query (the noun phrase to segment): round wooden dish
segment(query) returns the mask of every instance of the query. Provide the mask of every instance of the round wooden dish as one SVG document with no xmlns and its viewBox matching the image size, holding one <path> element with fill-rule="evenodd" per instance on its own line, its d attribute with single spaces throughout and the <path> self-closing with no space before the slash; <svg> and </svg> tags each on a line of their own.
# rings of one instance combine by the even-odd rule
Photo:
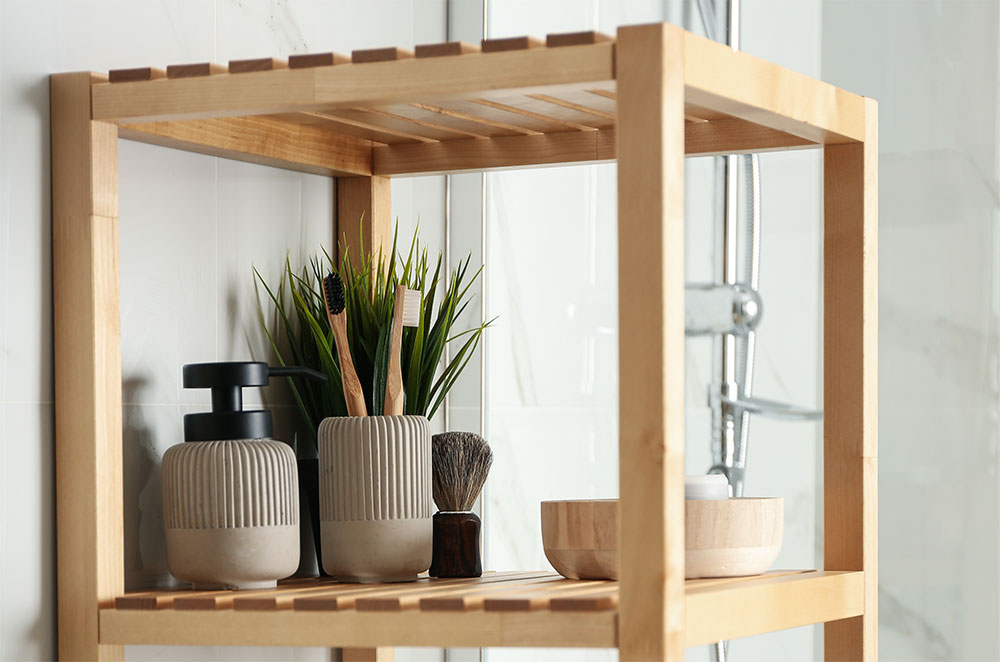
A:
<svg viewBox="0 0 1000 662">
<path fill-rule="evenodd" d="M 573 579 L 617 579 L 617 522 L 618 500 L 614 499 L 593 500 L 542 501 L 541 506 L 542 536 L 545 555 L 554 568 L 563 576 Z"/>
<path fill-rule="evenodd" d="M 725 500 L 689 500 L 685 502 L 686 578 L 749 576 L 767 572 L 780 552 L 783 536 L 783 498 L 737 498 Z M 542 536 L 545 555 L 554 568 L 565 577 L 576 579 L 617 579 L 617 499 L 545 501 L 541 503 Z"/>
<path fill-rule="evenodd" d="M 725 500 L 686 500 L 685 541 L 686 545 L 685 578 L 730 577 L 755 575 L 768 571 L 780 552 L 783 536 L 783 498 L 732 498 Z"/>
</svg>

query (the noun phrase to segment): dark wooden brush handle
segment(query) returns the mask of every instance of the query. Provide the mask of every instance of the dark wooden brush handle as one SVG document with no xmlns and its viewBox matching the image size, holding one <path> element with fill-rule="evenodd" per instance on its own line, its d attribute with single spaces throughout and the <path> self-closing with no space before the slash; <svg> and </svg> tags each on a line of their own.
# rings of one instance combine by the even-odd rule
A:
<svg viewBox="0 0 1000 662">
<path fill-rule="evenodd" d="M 480 551 L 480 542 L 481 520 L 474 512 L 438 512 L 433 517 L 433 548 L 432 563 L 429 570 L 430 576 L 443 578 L 478 577 L 482 575 L 482 565 Z"/>
</svg>

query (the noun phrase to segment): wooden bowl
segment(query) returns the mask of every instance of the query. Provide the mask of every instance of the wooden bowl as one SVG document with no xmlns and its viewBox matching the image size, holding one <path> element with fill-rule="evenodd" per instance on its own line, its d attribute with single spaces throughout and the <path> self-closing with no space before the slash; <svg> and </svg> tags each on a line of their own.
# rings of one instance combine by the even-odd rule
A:
<svg viewBox="0 0 1000 662">
<path fill-rule="evenodd" d="M 769 569 L 780 552 L 783 535 L 783 498 L 737 498 L 725 500 L 689 500 L 685 502 L 686 578 L 731 577 L 761 574 Z M 617 579 L 617 499 L 545 501 L 541 503 L 542 536 L 545 555 L 554 568 L 563 576 L 574 579 Z"/>
<path fill-rule="evenodd" d="M 783 498 L 734 498 L 726 500 L 686 500 L 685 541 L 686 545 L 685 578 L 728 577 L 748 576 L 764 573 L 771 567 L 780 552 L 783 536 Z"/>
<path fill-rule="evenodd" d="M 573 579 L 617 579 L 617 521 L 618 499 L 593 500 L 542 501 L 541 506 L 542 536 L 545 555 L 554 568 L 563 576 Z"/>
</svg>

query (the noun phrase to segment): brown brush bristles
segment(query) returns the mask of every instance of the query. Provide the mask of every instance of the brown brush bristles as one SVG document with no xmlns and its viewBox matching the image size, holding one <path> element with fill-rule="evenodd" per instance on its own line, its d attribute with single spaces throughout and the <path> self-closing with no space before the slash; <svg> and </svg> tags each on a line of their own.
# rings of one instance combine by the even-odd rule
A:
<svg viewBox="0 0 1000 662">
<path fill-rule="evenodd" d="M 485 440 L 478 435 L 467 432 L 447 432 L 434 435 L 432 439 L 433 483 L 433 496 L 440 511 L 469 511 L 480 493 L 492 463 L 492 452 Z"/>
</svg>

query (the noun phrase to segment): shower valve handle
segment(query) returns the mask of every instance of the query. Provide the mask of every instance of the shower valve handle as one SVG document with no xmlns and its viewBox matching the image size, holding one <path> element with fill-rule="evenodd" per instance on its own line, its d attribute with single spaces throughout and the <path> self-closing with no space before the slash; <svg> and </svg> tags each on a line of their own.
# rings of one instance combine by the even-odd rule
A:
<svg viewBox="0 0 1000 662">
<path fill-rule="evenodd" d="M 751 413 L 776 418 L 791 420 L 820 420 L 824 417 L 822 410 L 816 410 L 765 399 L 753 397 L 747 397 L 735 399 L 718 395 L 714 397 L 720 404 Z"/>
</svg>

